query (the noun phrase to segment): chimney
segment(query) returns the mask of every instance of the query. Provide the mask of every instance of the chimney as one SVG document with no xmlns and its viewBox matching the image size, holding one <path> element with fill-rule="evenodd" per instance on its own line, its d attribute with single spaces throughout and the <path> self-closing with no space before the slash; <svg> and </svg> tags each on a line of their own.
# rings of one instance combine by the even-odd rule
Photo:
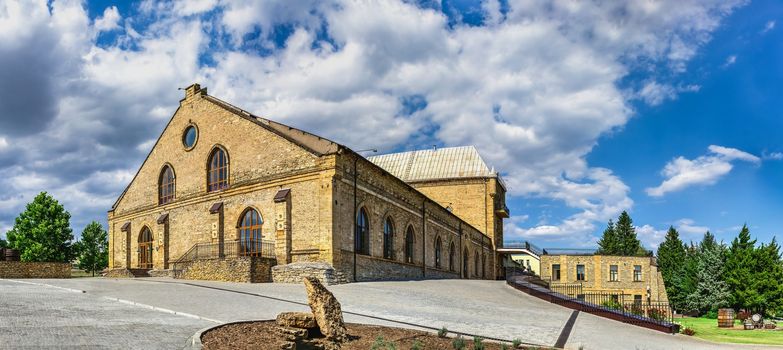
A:
<svg viewBox="0 0 783 350">
<path fill-rule="evenodd" d="M 198 94 L 202 95 L 206 94 L 207 90 L 206 88 L 201 88 L 199 84 L 195 83 L 184 89 L 186 90 L 185 91 L 185 99 L 188 99 Z"/>
</svg>

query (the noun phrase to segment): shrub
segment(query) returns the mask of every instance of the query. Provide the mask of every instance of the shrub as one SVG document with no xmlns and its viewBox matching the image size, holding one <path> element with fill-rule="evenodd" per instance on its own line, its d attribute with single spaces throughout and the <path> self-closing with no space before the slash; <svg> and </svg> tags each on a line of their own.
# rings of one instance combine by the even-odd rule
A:
<svg viewBox="0 0 783 350">
<path fill-rule="evenodd" d="M 644 316 L 644 311 L 641 305 L 635 303 L 625 307 L 626 311 L 638 316 Z"/>
<path fill-rule="evenodd" d="M 388 343 L 382 336 L 378 336 L 375 341 L 372 345 L 370 349 L 373 350 L 396 350 L 396 345 L 395 343 L 390 341 Z"/>
<path fill-rule="evenodd" d="M 411 350 L 423 350 L 424 346 L 422 342 L 418 340 L 415 340 L 411 348 Z"/>
<path fill-rule="evenodd" d="M 466 346 L 464 338 L 460 335 L 459 336 L 453 339 L 452 344 L 453 349 L 457 350 L 461 350 L 465 349 Z"/>
<path fill-rule="evenodd" d="M 506 350 L 510 349 L 507 347 L 509 346 L 505 344 L 501 344 L 501 350 Z"/>
<path fill-rule="evenodd" d="M 714 310 L 714 309 L 707 312 L 704 317 L 710 319 L 717 319 L 718 314 L 717 310 Z"/>
<path fill-rule="evenodd" d="M 607 308 L 614 309 L 618 309 L 616 310 L 622 309 L 622 305 L 617 301 L 613 299 L 609 299 L 604 301 L 600 304 L 600 305 Z"/>
<path fill-rule="evenodd" d="M 437 336 L 441 338 L 445 338 L 447 336 L 448 332 L 447 328 L 444 326 L 438 331 Z"/>
<path fill-rule="evenodd" d="M 648 316 L 653 319 L 659 321 L 664 321 L 668 319 L 668 314 L 666 310 L 664 309 L 652 308 L 648 310 Z"/>
<path fill-rule="evenodd" d="M 519 348 L 521 344 L 522 343 L 520 339 L 516 338 L 517 339 L 513 339 L 512 344 L 513 348 Z"/>
<path fill-rule="evenodd" d="M 476 350 L 482 350 L 484 349 L 483 338 L 476 336 L 473 339 L 473 349 Z"/>
<path fill-rule="evenodd" d="M 681 333 L 686 335 L 691 336 L 695 335 L 696 332 L 692 328 L 686 327 L 681 330 Z"/>
</svg>

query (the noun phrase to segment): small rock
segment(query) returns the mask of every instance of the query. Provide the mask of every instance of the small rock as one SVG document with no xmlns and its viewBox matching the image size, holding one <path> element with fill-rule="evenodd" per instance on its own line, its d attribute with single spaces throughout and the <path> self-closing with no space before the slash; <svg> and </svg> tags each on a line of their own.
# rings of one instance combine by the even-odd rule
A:
<svg viewBox="0 0 783 350">
<path fill-rule="evenodd" d="M 276 323 L 281 326 L 287 327 L 302 328 L 307 329 L 319 327 L 314 316 L 312 313 L 300 312 L 284 312 L 279 314 L 276 319 Z"/>
<path fill-rule="evenodd" d="M 317 278 L 308 277 L 303 280 L 308 294 L 308 303 L 312 311 L 318 326 L 321 332 L 327 339 L 338 342 L 346 341 L 348 337 L 347 331 L 344 323 L 340 304 L 331 292 L 326 289 Z"/>
</svg>

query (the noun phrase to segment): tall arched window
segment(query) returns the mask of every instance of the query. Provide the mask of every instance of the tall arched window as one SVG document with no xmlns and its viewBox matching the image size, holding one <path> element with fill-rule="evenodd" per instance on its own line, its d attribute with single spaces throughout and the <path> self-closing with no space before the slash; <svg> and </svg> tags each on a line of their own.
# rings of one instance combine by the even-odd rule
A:
<svg viewBox="0 0 783 350">
<path fill-rule="evenodd" d="M 479 274 L 479 265 L 480 261 L 479 258 L 479 254 L 477 250 L 474 255 L 474 273 L 477 277 Z"/>
<path fill-rule="evenodd" d="M 455 271 L 454 258 L 455 260 L 455 246 L 454 242 L 451 242 L 449 250 L 449 270 L 451 271 Z"/>
<path fill-rule="evenodd" d="M 138 242 L 138 267 L 141 269 L 151 269 L 153 266 L 153 242 L 154 242 L 152 234 L 148 227 L 144 226 L 141 231 L 139 235 Z"/>
<path fill-rule="evenodd" d="M 482 253 L 481 258 L 481 274 L 482 278 L 486 278 L 486 257 L 485 253 Z"/>
<path fill-rule="evenodd" d="M 229 183 L 228 180 L 228 163 L 229 165 L 227 154 L 222 148 L 216 147 L 210 155 L 208 163 L 207 186 L 209 192 L 222 190 L 228 188 Z"/>
<path fill-rule="evenodd" d="M 405 262 L 409 263 L 413 263 L 414 247 L 414 231 L 412 226 L 409 226 L 406 233 L 405 240 Z"/>
<path fill-rule="evenodd" d="M 468 250 L 466 247 L 463 252 L 463 259 L 462 264 L 463 274 L 463 278 L 469 278 L 468 270 L 469 264 L 469 260 L 468 262 L 469 256 Z"/>
<path fill-rule="evenodd" d="M 240 254 L 248 256 L 261 256 L 263 251 L 262 246 L 262 228 L 263 220 L 260 214 L 254 208 L 248 208 L 243 212 L 239 226 L 239 236 Z"/>
<path fill-rule="evenodd" d="M 384 258 L 389 259 L 393 259 L 393 243 L 394 229 L 394 225 L 390 217 L 387 217 L 384 223 L 383 240 L 383 254 Z"/>
<path fill-rule="evenodd" d="M 435 243 L 435 267 L 440 269 L 441 265 L 441 241 L 440 237 L 437 237 Z"/>
<path fill-rule="evenodd" d="M 161 205 L 166 204 L 172 201 L 175 197 L 175 178 L 174 173 L 172 169 L 168 164 L 162 170 L 159 179 L 159 204 Z"/>
<path fill-rule="evenodd" d="M 369 255 L 369 221 L 368 216 L 366 210 L 362 206 L 357 214 L 356 221 L 356 229 L 355 246 L 354 248 L 357 253 L 362 254 Z"/>
</svg>

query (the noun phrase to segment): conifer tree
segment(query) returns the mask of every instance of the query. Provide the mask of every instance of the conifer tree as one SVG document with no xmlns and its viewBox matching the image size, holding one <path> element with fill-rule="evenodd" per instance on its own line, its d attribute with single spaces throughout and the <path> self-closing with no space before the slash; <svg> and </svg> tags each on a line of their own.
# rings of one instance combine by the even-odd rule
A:
<svg viewBox="0 0 783 350">
<path fill-rule="evenodd" d="M 614 255 L 618 251 L 618 247 L 619 243 L 617 237 L 615 233 L 614 224 L 611 218 L 608 223 L 607 227 L 604 231 L 602 236 L 598 243 L 599 248 L 596 254 L 601 255 Z"/>
<path fill-rule="evenodd" d="M 757 304 L 759 300 L 754 284 L 755 280 L 755 270 L 757 267 L 755 249 L 756 240 L 752 240 L 747 225 L 744 224 L 739 234 L 733 241 L 728 251 L 725 266 L 725 280 L 732 292 L 731 305 L 736 309 L 745 309 Z"/>
<path fill-rule="evenodd" d="M 618 251 L 616 255 L 627 256 L 641 256 L 648 255 L 648 252 L 642 246 L 636 234 L 632 219 L 626 211 L 623 211 L 619 217 L 615 229 L 615 234 L 619 243 Z"/>
<path fill-rule="evenodd" d="M 776 241 L 774 237 L 768 245 L 762 244 L 760 248 L 755 251 L 756 259 L 755 257 L 756 264 L 753 288 L 757 292 L 757 297 L 751 301 L 750 308 L 757 311 L 767 313 L 777 313 L 783 310 L 783 264 L 781 264 L 780 248 Z"/>
<path fill-rule="evenodd" d="M 679 284 L 682 280 L 680 277 L 684 272 L 686 256 L 686 247 L 679 237 L 678 231 L 670 225 L 665 238 L 658 248 L 657 253 L 657 262 L 665 284 L 668 297 L 673 307 L 677 310 L 682 310 L 684 306 L 685 296 L 683 293 L 683 287 Z"/>
<path fill-rule="evenodd" d="M 695 288 L 686 296 L 686 309 L 691 310 L 695 310 L 702 314 L 708 311 L 715 311 L 719 308 L 728 306 L 731 298 L 731 294 L 725 281 L 722 280 L 724 269 L 723 257 L 725 248 L 722 244 L 718 244 L 713 235 L 708 230 L 705 234 L 698 250 L 697 267 Z"/>
<path fill-rule="evenodd" d="M 686 304 L 687 296 L 695 292 L 698 281 L 699 261 L 699 249 L 692 242 L 686 246 L 686 253 L 685 258 L 682 264 L 682 269 L 679 275 L 672 276 L 679 289 L 678 296 L 680 300 L 675 300 L 680 303 L 675 308 L 681 311 L 695 311 L 688 308 Z"/>
</svg>

